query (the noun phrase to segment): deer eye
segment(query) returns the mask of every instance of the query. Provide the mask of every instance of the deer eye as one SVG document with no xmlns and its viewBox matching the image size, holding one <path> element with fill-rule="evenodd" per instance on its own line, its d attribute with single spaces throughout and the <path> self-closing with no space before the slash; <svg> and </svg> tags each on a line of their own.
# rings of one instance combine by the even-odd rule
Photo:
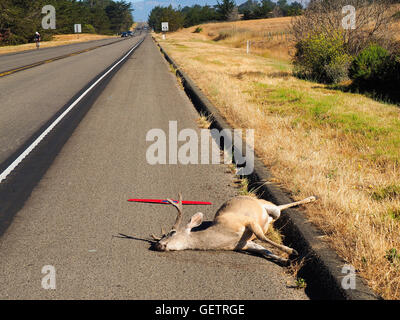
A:
<svg viewBox="0 0 400 320">
<path fill-rule="evenodd" d="M 168 235 L 168 236 L 172 236 L 177 233 L 176 232 L 175 230 L 171 230 Z"/>
</svg>

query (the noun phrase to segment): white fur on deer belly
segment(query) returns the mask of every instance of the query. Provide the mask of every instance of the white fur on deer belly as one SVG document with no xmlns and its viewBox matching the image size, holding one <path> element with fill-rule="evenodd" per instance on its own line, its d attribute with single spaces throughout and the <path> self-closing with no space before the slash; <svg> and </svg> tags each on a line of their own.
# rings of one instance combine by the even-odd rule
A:
<svg viewBox="0 0 400 320">
<path fill-rule="evenodd" d="M 268 220 L 269 216 L 267 211 L 265 207 L 263 207 L 263 211 L 262 216 L 263 221 L 268 222 Z"/>
<path fill-rule="evenodd" d="M 271 218 L 274 219 L 278 219 L 280 216 L 280 211 L 278 207 L 271 205 L 266 204 L 268 205 L 263 205 L 264 212 Z"/>
<path fill-rule="evenodd" d="M 186 249 L 186 248 L 185 244 L 181 243 L 173 243 L 175 244 L 170 244 L 168 245 L 168 249 L 171 251 L 178 251 Z"/>
<path fill-rule="evenodd" d="M 268 213 L 265 207 L 263 207 L 263 212 L 262 217 L 263 223 L 264 225 L 269 224 L 272 220 L 273 222 L 273 219 Z"/>
</svg>

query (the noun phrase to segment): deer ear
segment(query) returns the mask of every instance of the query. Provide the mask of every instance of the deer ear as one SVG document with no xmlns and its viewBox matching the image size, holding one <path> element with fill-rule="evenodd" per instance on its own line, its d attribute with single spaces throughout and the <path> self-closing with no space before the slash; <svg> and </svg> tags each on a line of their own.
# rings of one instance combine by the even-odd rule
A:
<svg viewBox="0 0 400 320">
<path fill-rule="evenodd" d="M 189 223 L 187 224 L 186 229 L 190 231 L 191 229 L 196 227 L 200 225 L 203 221 L 203 213 L 199 212 L 195 214 L 194 214 L 191 219 Z"/>
</svg>

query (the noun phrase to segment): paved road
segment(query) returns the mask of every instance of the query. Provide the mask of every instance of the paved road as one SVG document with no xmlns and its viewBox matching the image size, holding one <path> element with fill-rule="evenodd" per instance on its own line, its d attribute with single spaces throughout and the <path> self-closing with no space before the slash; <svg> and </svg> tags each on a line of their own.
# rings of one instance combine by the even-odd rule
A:
<svg viewBox="0 0 400 320">
<path fill-rule="evenodd" d="M 42 61 L 77 52 L 83 50 L 98 46 L 101 46 L 111 44 L 117 42 L 122 39 L 114 37 L 115 38 L 104 39 L 86 42 L 72 44 L 54 47 L 44 48 L 39 49 L 41 50 L 31 50 L 12 53 L 0 55 L 0 73 L 9 70 L 36 63 Z"/>
<path fill-rule="evenodd" d="M 123 54 L 138 41 L 139 36 L 91 51 L 19 72 L 0 79 L 0 97 L 1 105 L 0 128 L 0 164 L 18 149 L 24 142 L 88 83 Z M 44 54 L 37 56 L 34 52 L 25 54 L 30 59 L 42 59 Z M 55 54 L 59 54 L 58 50 L 65 52 L 66 48 L 59 48 Z M 4 57 L 0 57 L 1 62 Z"/>
<path fill-rule="evenodd" d="M 169 121 L 177 120 L 179 130 L 189 128 L 197 129 L 195 120 L 198 116 L 151 39 L 147 38 L 114 77 L 84 118 L 0 240 L 0 298 L 37 299 L 59 298 L 162 299 L 307 299 L 305 292 L 288 287 L 287 283 L 294 281 L 282 268 L 260 257 L 232 252 L 207 252 L 191 251 L 162 253 L 149 250 L 150 245 L 146 240 L 150 233 L 158 233 L 161 226 L 169 227 L 175 219 L 175 211 L 172 206 L 128 203 L 130 197 L 157 198 L 174 197 L 181 190 L 185 199 L 211 201 L 214 205 L 207 207 L 185 207 L 186 219 L 200 208 L 208 220 L 212 219 L 214 211 L 228 198 L 235 195 L 237 191 L 232 184 L 233 178 L 226 165 L 150 165 L 146 160 L 146 151 L 151 143 L 145 141 L 146 134 L 150 129 L 159 128 L 167 132 Z M 41 289 L 42 269 L 47 264 L 56 268 L 56 290 Z M 23 72 L 18 76 L 22 86 L 35 76 Z M 43 103 L 61 98 L 53 92 L 43 96 Z M 116 237 L 119 233 L 130 235 L 131 239 Z M 17 122 L 12 126 L 18 128 L 21 124 Z"/>
</svg>

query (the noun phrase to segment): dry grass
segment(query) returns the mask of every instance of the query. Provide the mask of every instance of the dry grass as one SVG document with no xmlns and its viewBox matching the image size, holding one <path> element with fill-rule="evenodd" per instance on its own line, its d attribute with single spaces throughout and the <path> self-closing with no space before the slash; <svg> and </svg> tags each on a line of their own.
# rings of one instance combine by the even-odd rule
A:
<svg viewBox="0 0 400 320">
<path fill-rule="evenodd" d="M 265 55 L 247 55 L 242 47 L 238 48 L 227 41 L 213 41 L 208 34 L 215 26 L 201 25 L 203 31 L 199 34 L 184 30 L 169 35 L 165 41 L 156 36 L 166 50 L 199 86 L 234 128 L 255 128 L 255 151 L 281 185 L 292 193 L 293 199 L 302 199 L 314 193 L 321 198 L 315 205 L 307 207 L 307 217 L 325 233 L 325 238 L 343 259 L 354 266 L 367 281 L 371 288 L 385 298 L 400 300 L 400 110 L 397 106 L 378 102 L 361 95 L 332 90 L 322 85 L 297 79 L 291 76 L 291 64 L 282 53 L 284 60 Z M 254 25 L 265 21 L 252 21 Z M 234 23 L 240 25 L 247 22 Z"/>
<path fill-rule="evenodd" d="M 193 33 L 197 26 L 191 27 L 168 35 L 169 40 L 177 36 L 182 40 L 199 41 L 210 42 L 217 42 L 222 45 L 245 50 L 247 40 L 251 40 L 251 52 L 267 57 L 289 60 L 294 50 L 290 35 L 281 35 L 288 32 L 291 19 L 290 17 L 284 17 L 280 18 L 252 20 L 205 24 L 201 25 L 202 31 L 199 33 Z"/>
<path fill-rule="evenodd" d="M 212 123 L 212 116 L 210 115 L 205 115 L 201 113 L 198 119 L 196 121 L 199 127 L 200 128 L 205 129 L 209 129 Z"/>
<path fill-rule="evenodd" d="M 52 41 L 41 42 L 40 46 L 41 48 L 52 47 L 69 44 L 81 42 L 97 40 L 115 37 L 113 36 L 100 35 L 92 34 L 67 34 L 63 35 L 55 35 Z M 8 46 L 0 47 L 0 54 L 4 54 L 23 51 L 29 50 L 36 49 L 36 43 L 30 43 L 26 44 L 13 46 Z"/>
<path fill-rule="evenodd" d="M 134 22 L 136 23 L 133 23 L 129 30 L 131 31 L 135 31 L 133 30 L 137 27 L 138 23 Z"/>
</svg>

